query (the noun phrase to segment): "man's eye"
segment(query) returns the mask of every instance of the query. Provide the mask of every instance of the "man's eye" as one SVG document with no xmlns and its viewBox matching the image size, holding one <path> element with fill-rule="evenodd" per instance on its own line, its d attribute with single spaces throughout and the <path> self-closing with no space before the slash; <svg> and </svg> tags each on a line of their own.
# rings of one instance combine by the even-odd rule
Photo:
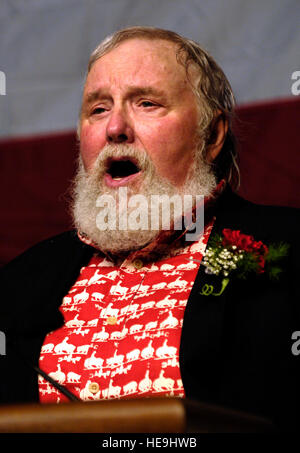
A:
<svg viewBox="0 0 300 453">
<path fill-rule="evenodd" d="M 101 107 L 96 107 L 98 108 L 94 108 L 92 111 L 93 116 L 95 114 L 101 114 L 106 111 L 105 110 L 105 109 Z"/>
<path fill-rule="evenodd" d="M 148 108 L 146 107 L 152 107 L 158 105 L 150 101 L 142 101 L 140 104 L 140 106 Z"/>
</svg>

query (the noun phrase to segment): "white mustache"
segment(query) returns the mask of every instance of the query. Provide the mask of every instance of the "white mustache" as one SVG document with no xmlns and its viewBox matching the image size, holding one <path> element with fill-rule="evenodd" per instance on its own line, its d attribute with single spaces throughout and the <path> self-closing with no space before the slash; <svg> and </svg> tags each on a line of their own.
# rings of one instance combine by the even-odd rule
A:
<svg viewBox="0 0 300 453">
<path fill-rule="evenodd" d="M 94 164 L 93 170 L 97 172 L 105 173 L 112 159 L 121 160 L 126 159 L 131 160 L 142 171 L 146 171 L 150 169 L 150 168 L 154 170 L 154 165 L 145 150 L 138 149 L 126 144 L 112 145 L 108 144 L 100 151 L 98 156 Z"/>
</svg>

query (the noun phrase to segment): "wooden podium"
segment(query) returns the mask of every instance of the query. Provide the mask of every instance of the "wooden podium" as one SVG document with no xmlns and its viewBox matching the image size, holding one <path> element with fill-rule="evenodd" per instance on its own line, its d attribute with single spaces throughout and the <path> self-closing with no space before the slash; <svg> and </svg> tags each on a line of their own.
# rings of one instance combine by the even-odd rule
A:
<svg viewBox="0 0 300 453">
<path fill-rule="evenodd" d="M 148 398 L 146 399 L 130 399 L 89 402 L 80 402 L 43 405 L 39 404 L 0 406 L 0 433 L 6 433 L 216 433 L 233 432 L 240 433 L 272 432 L 272 425 L 269 420 L 236 411 L 179 398 Z"/>
</svg>

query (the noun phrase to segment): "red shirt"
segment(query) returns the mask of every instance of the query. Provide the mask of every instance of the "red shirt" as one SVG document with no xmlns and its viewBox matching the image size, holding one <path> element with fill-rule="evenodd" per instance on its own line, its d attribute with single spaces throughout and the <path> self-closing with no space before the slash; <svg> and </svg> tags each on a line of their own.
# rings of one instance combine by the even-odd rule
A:
<svg viewBox="0 0 300 453">
<path fill-rule="evenodd" d="M 213 219 L 206 227 L 201 239 L 178 250 L 171 256 L 152 262 L 143 262 L 143 254 L 132 253 L 119 267 L 99 253 L 95 254 L 87 266 L 82 268 L 79 277 L 64 299 L 60 308 L 65 320 L 64 326 L 46 336 L 41 352 L 39 365 L 44 371 L 83 400 L 93 400 L 128 397 L 165 396 L 185 396 L 179 369 L 179 351 L 181 331 L 185 307 L 199 267 L 213 224 Z M 39 381 L 40 401 L 44 403 L 65 401 L 68 399 L 40 376 Z"/>
</svg>

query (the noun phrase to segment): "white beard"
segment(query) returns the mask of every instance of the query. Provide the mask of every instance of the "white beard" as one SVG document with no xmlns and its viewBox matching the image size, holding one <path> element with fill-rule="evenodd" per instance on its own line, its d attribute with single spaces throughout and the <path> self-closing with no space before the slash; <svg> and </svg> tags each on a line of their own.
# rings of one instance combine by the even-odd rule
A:
<svg viewBox="0 0 300 453">
<path fill-rule="evenodd" d="M 140 185 L 129 183 L 127 187 L 128 202 L 131 196 L 140 194 L 147 198 L 149 208 L 151 204 L 151 195 L 167 195 L 171 197 L 175 195 L 210 196 L 217 185 L 215 176 L 212 171 L 210 166 L 199 157 L 195 159 L 184 186 L 179 189 L 164 178 L 160 177 L 146 152 L 123 144 L 107 145 L 100 153 L 91 171 L 87 173 L 84 168 L 81 158 L 79 158 L 79 164 L 77 173 L 74 179 L 73 200 L 72 208 L 74 224 L 78 231 L 84 233 L 95 246 L 104 252 L 109 252 L 114 254 L 127 252 L 139 249 L 152 242 L 162 229 L 162 223 L 160 218 L 158 228 L 151 229 L 151 221 L 147 230 L 117 229 L 108 229 L 103 231 L 98 228 L 96 219 L 99 212 L 96 202 L 99 196 L 105 194 L 113 196 L 118 206 L 117 189 L 108 187 L 104 184 L 103 180 L 106 170 L 105 162 L 111 157 L 120 157 L 124 156 L 134 158 L 142 172 L 143 179 Z M 150 208 L 145 215 L 151 218 Z M 129 216 L 132 211 L 129 207 L 126 211 Z M 177 219 L 171 217 L 171 224 Z"/>
</svg>

